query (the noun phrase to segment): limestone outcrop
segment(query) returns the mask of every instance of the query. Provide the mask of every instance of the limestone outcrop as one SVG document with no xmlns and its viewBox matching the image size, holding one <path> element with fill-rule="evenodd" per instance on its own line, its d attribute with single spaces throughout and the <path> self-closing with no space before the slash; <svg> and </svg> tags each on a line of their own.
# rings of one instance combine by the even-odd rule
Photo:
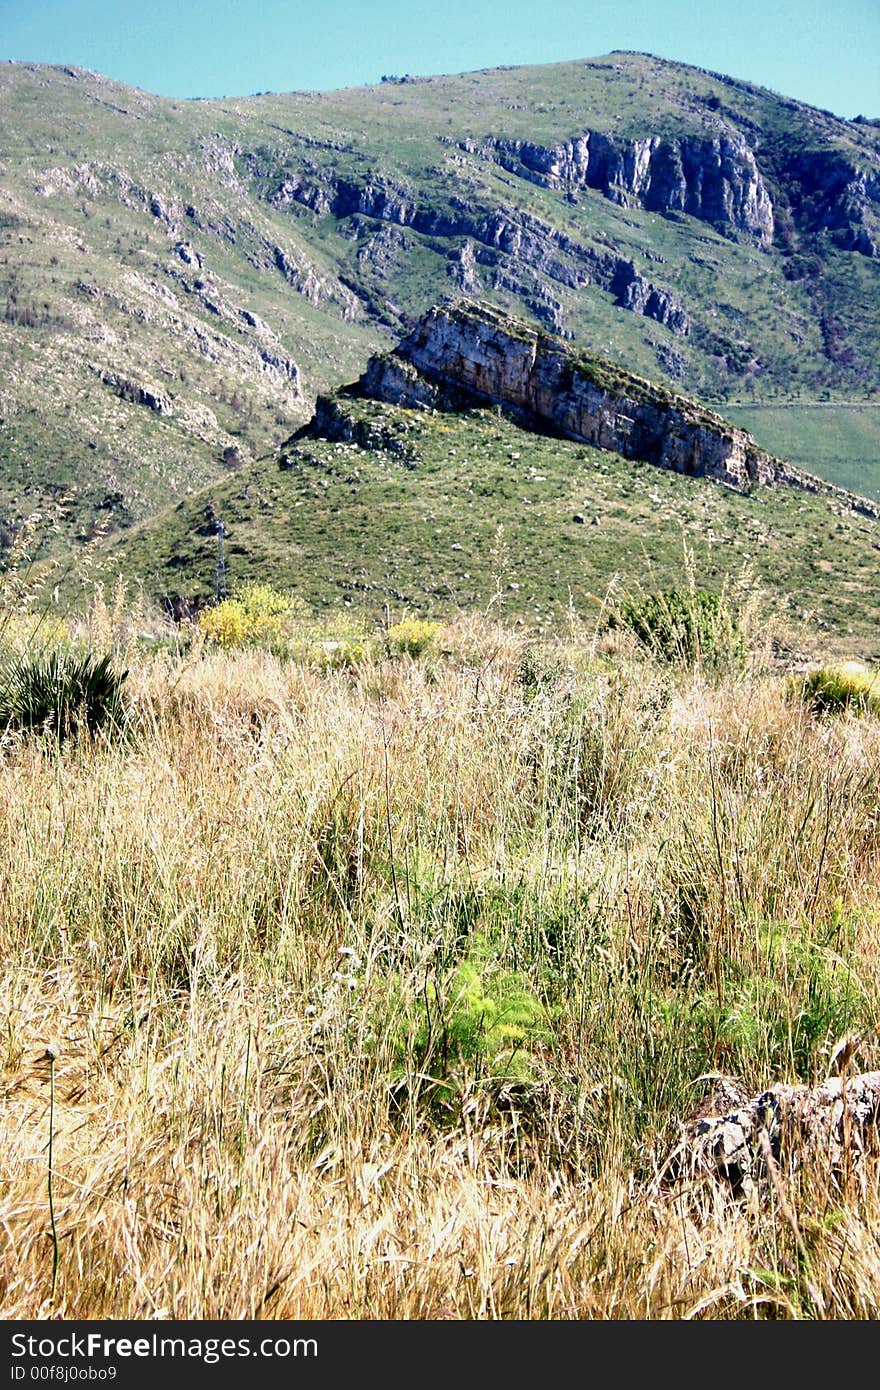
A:
<svg viewBox="0 0 880 1390">
<path fill-rule="evenodd" d="M 171 416 L 173 412 L 173 403 L 169 394 L 152 387 L 148 387 L 132 381 L 121 374 L 106 370 L 100 372 L 100 379 L 113 389 L 120 398 L 134 404 L 141 405 L 162 416 Z"/>
<path fill-rule="evenodd" d="M 849 510 L 872 519 L 880 519 L 880 505 L 797 468 L 761 449 L 752 436 L 701 404 L 507 316 L 484 302 L 463 300 L 432 308 L 393 352 L 372 357 L 362 378 L 343 393 L 418 409 L 458 410 L 492 402 L 518 414 L 523 424 L 690 476 L 707 477 L 741 491 L 760 485 L 785 484 L 834 497 Z M 309 430 L 328 438 L 354 438 L 341 398 L 319 397 Z M 370 448 L 362 424 L 356 425 L 358 439 Z"/>
<path fill-rule="evenodd" d="M 462 148 L 492 160 L 513 174 L 544 187 L 565 190 L 570 196 L 582 189 L 594 188 L 616 203 L 666 214 L 685 212 L 725 232 L 752 237 L 767 248 L 775 241 L 777 217 L 772 187 L 801 232 L 829 232 L 838 246 L 873 257 L 880 254 L 880 169 L 866 150 L 863 165 L 837 149 L 798 149 L 786 154 L 752 149 L 742 132 L 726 126 L 715 137 L 696 136 L 671 139 L 655 135 L 624 141 L 599 131 L 585 131 L 583 136 L 550 147 L 523 140 L 464 141 Z M 769 162 L 769 178 L 759 166 L 758 155 Z"/>
<path fill-rule="evenodd" d="M 665 1176 L 704 1171 L 728 1182 L 735 1191 L 749 1188 L 755 1180 L 772 1172 L 773 1165 L 797 1166 L 810 1156 L 836 1169 L 855 1166 L 867 1152 L 878 1153 L 878 1123 L 880 1119 L 880 1070 L 843 1077 L 832 1077 L 814 1087 L 800 1084 L 777 1083 L 759 1095 L 749 1098 L 728 1081 L 721 1088 L 717 1103 L 706 1106 L 684 1125 L 681 1143 L 668 1162 Z"/>
<path fill-rule="evenodd" d="M 807 476 L 761 450 L 751 436 L 705 407 L 608 362 L 576 350 L 560 340 L 549 338 L 481 303 L 460 303 L 432 309 L 393 353 L 372 358 L 357 389 L 366 396 L 410 407 L 439 408 L 489 401 L 517 409 L 533 421 L 564 436 L 686 474 L 710 477 L 737 489 L 780 482 L 807 483 Z"/>
<path fill-rule="evenodd" d="M 618 140 L 602 132 L 586 130 L 582 136 L 551 148 L 525 141 L 496 140 L 483 147 L 470 147 L 493 155 L 508 170 L 548 188 L 596 188 L 617 203 L 640 205 L 650 211 L 686 213 L 721 228 L 746 233 L 768 246 L 774 237 L 773 203 L 751 148 L 740 133 L 730 128 L 713 138 L 699 137 L 667 139 L 655 134 L 637 140 Z"/>
<path fill-rule="evenodd" d="M 663 139 L 655 134 L 640 140 L 617 140 L 600 131 L 585 131 L 583 136 L 550 148 L 526 140 L 463 140 L 462 150 L 492 159 L 508 171 L 539 185 L 573 192 L 584 187 L 598 189 L 616 203 L 633 204 L 660 213 L 686 213 L 717 226 L 746 232 L 768 246 L 773 239 L 773 204 L 754 155 L 740 133 L 732 128 L 712 138 Z M 362 183 L 346 178 L 328 180 L 308 174 L 282 179 L 267 199 L 275 208 L 298 202 L 316 213 L 347 217 L 356 213 L 439 235 L 448 235 L 450 231 L 421 205 L 416 192 L 386 179 L 370 179 Z"/>
<path fill-rule="evenodd" d="M 667 289 L 648 280 L 627 257 L 588 245 L 514 205 L 479 209 L 463 198 L 454 205 L 435 206 L 394 179 L 375 177 L 362 184 L 348 178 L 329 178 L 312 169 L 295 179 L 284 178 L 267 197 L 275 210 L 298 205 L 321 216 L 351 219 L 356 231 L 368 223 L 385 223 L 393 230 L 409 228 L 421 235 L 463 245 L 451 246 L 450 273 L 458 288 L 470 294 L 483 286 L 522 295 L 539 318 L 555 332 L 562 327 L 560 308 L 546 289 L 548 280 L 569 289 L 580 289 L 592 283 L 614 294 L 618 306 L 658 322 L 675 334 L 684 335 L 690 331 L 691 319 L 684 305 Z M 390 241 L 373 237 L 364 248 L 372 269 L 381 275 L 387 264 Z M 289 280 L 285 265 L 277 264 Z"/>
</svg>

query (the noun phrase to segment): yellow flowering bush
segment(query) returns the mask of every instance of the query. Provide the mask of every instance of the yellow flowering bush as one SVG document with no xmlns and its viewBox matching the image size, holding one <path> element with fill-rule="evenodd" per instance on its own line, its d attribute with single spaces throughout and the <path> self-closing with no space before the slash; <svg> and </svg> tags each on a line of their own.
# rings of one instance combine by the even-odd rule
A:
<svg viewBox="0 0 880 1390">
<path fill-rule="evenodd" d="M 291 623 L 295 613 L 294 599 L 266 583 L 250 583 L 243 588 L 240 594 L 225 599 L 201 613 L 199 620 L 199 627 L 208 640 L 225 649 L 246 646 L 262 646 L 274 651 L 286 650 L 291 634 Z"/>
<path fill-rule="evenodd" d="M 63 619 L 50 613 L 36 613 L 23 611 L 3 610 L 0 614 L 0 642 L 2 646 L 18 654 L 24 654 L 35 650 L 43 650 L 71 644 L 75 638 L 68 623 Z"/>
<path fill-rule="evenodd" d="M 420 656 L 433 646 L 443 626 L 440 622 L 436 622 L 415 618 L 406 618 L 388 628 L 386 639 L 389 652 L 393 654 L 406 654 L 412 657 Z"/>
</svg>

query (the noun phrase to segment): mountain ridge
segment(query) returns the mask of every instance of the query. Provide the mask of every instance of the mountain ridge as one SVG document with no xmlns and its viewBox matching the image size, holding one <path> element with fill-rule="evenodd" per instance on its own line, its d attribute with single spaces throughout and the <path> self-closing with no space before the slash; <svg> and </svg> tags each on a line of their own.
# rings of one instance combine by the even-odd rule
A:
<svg viewBox="0 0 880 1390">
<path fill-rule="evenodd" d="M 137 581 L 174 616 L 194 613 L 214 597 L 218 552 L 233 590 L 267 580 L 293 594 L 309 610 L 356 623 L 385 614 L 447 616 L 489 608 L 538 630 L 587 619 L 603 592 L 677 585 L 684 567 L 701 585 L 751 594 L 802 631 L 805 620 L 827 650 L 875 652 L 878 615 L 875 577 L 880 506 L 769 458 L 741 431 L 705 408 L 497 314 L 439 306 L 393 353 L 374 356 L 360 380 L 318 401 L 314 418 L 290 438 L 277 459 L 258 460 L 118 539 L 103 555 L 105 581 Z M 570 429 L 573 406 L 583 433 Z"/>
<path fill-rule="evenodd" d="M 339 392 L 336 399 L 318 396 L 314 418 L 300 434 L 348 439 L 344 413 L 336 405 L 355 395 L 410 409 L 447 412 L 492 405 L 506 409 L 528 429 L 543 431 L 690 476 L 711 478 L 737 490 L 784 485 L 834 496 L 865 516 L 880 520 L 880 504 L 798 469 L 760 448 L 751 434 L 697 402 L 530 327 L 495 310 L 491 304 L 458 299 L 433 307 L 391 352 L 372 356 L 361 379 Z"/>
<path fill-rule="evenodd" d="M 451 291 L 477 297 L 646 376 L 718 406 L 734 401 L 797 406 L 799 400 L 875 401 L 880 390 L 880 259 L 876 256 L 880 131 L 703 69 L 623 51 L 596 59 L 381 83 L 345 91 L 182 101 L 157 97 L 72 67 L 12 64 L 0 69 L 0 544 L 33 512 L 54 518 L 51 544 L 83 540 L 136 523 L 232 468 L 276 449 L 309 415 L 316 396 L 357 377 L 369 355 L 389 346 Z"/>
</svg>

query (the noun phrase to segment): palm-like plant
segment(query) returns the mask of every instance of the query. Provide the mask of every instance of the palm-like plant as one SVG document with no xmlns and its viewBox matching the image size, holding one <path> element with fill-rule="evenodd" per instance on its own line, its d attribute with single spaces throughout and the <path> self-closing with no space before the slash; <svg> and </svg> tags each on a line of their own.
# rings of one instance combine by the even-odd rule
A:
<svg viewBox="0 0 880 1390">
<path fill-rule="evenodd" d="M 125 731 L 130 722 L 130 715 L 123 697 L 123 687 L 128 672 L 116 672 L 109 655 L 101 656 L 60 648 L 49 652 L 13 656 L 0 663 L 0 730 L 44 730 L 61 742 L 83 730 L 91 734 Z"/>
</svg>

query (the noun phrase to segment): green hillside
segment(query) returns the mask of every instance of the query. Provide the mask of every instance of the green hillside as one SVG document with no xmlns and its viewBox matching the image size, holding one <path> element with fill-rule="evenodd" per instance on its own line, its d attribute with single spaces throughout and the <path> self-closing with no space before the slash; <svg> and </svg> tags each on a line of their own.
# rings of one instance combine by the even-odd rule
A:
<svg viewBox="0 0 880 1390">
<path fill-rule="evenodd" d="M 609 592 L 679 585 L 690 552 L 698 583 L 717 590 L 725 583 L 760 594 L 765 608 L 822 634 L 827 646 L 867 655 L 876 650 L 880 603 L 875 579 L 880 525 L 833 498 L 782 485 L 743 495 L 716 483 L 625 461 L 614 454 L 524 431 L 495 409 L 433 416 L 367 400 L 339 400 L 367 446 L 300 435 L 280 455 L 245 468 L 137 529 L 105 553 L 103 578 L 143 579 L 150 597 L 174 605 L 181 598 L 198 603 L 214 597 L 218 518 L 224 522 L 227 581 L 233 591 L 253 579 L 269 579 L 320 613 L 359 609 L 377 618 L 385 611 L 443 617 L 462 611 L 489 610 L 537 629 L 556 627 L 572 613 L 591 623 Z"/>
<path fill-rule="evenodd" d="M 841 486 L 880 500 L 880 403 L 818 402 L 810 405 L 794 404 L 781 405 L 727 406 L 726 413 L 729 418 L 752 433 L 764 448 Z"/>
<path fill-rule="evenodd" d="M 741 82 L 640 54 L 616 53 L 596 60 L 432 78 L 391 77 L 369 88 L 178 102 L 134 90 L 80 69 L 9 63 L 0 68 L 0 543 L 7 546 L 28 516 L 40 515 L 44 548 L 124 530 L 276 449 L 309 416 L 316 393 L 357 377 L 371 351 L 390 344 L 431 304 L 451 292 L 473 293 L 650 377 L 719 405 L 735 400 L 775 406 L 816 398 L 851 403 L 875 400 L 880 378 L 880 273 L 878 207 L 880 131 L 868 122 L 848 122 Z M 843 440 L 830 464 L 861 492 L 873 490 L 860 442 Z M 805 431 L 797 460 L 821 471 L 833 451 Z"/>
</svg>

